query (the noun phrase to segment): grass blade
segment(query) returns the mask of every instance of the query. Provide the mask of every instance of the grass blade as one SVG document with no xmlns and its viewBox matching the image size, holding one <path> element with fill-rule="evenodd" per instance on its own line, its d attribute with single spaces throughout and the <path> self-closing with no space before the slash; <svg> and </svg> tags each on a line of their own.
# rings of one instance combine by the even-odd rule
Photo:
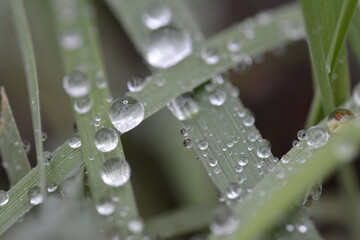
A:
<svg viewBox="0 0 360 240">
<path fill-rule="evenodd" d="M 15 185 L 17 182 L 29 172 L 31 168 L 24 148 L 22 139 L 21 138 L 14 118 L 12 112 L 5 90 L 2 86 L 0 92 L 0 99 L 1 97 L 0 106 L 0 146 L 1 154 L 3 161 L 3 165 L 8 176 L 9 180 L 11 186 Z"/>
<path fill-rule="evenodd" d="M 104 161 L 115 157 L 125 159 L 120 140 L 117 147 L 112 151 L 107 153 L 101 152 L 95 147 L 94 141 L 94 137 L 97 131 L 102 128 L 113 128 L 108 115 L 109 104 L 108 100 L 110 96 L 103 65 L 99 50 L 98 41 L 93 22 L 93 18 L 89 11 L 92 5 L 92 1 L 83 0 L 73 1 L 61 0 L 54 2 L 54 8 L 56 16 L 56 24 L 59 35 L 59 42 L 62 47 L 62 55 L 66 73 L 69 73 L 80 66 L 82 70 L 89 78 L 92 86 L 88 96 L 92 103 L 91 109 L 87 112 L 83 114 L 75 111 L 76 122 L 82 142 L 82 154 L 88 174 L 89 181 L 92 194 L 97 204 L 106 199 L 119 198 L 123 200 L 112 203 L 116 205 L 113 224 L 116 228 L 119 226 L 124 237 L 131 234 L 125 223 L 138 217 L 137 207 L 134 198 L 130 180 L 123 186 L 115 188 L 107 185 L 101 180 L 101 173 Z M 75 34 L 83 41 L 79 48 L 70 50 L 63 45 L 62 38 L 70 32 Z M 71 12 L 76 14 L 78 20 L 69 21 L 67 13 Z M 121 216 L 121 210 L 125 207 L 130 209 L 126 217 Z M 93 124 L 89 125 L 90 122 L 97 122 L 96 118 L 101 119 L 98 125 Z M 73 104 L 75 104 L 76 99 L 71 99 Z M 101 80 L 101 85 L 98 84 Z"/>
<path fill-rule="evenodd" d="M 40 111 L 39 93 L 38 80 L 34 52 L 29 27 L 25 10 L 22 0 L 13 0 L 15 1 L 10 1 L 12 5 L 13 14 L 20 45 L 23 61 L 25 66 L 25 70 L 29 95 L 30 99 L 30 107 L 31 111 L 34 134 L 36 153 L 39 170 L 39 184 L 40 190 L 42 195 L 45 196 L 46 192 L 45 187 L 46 182 L 45 175 L 45 169 L 43 149 L 42 138 L 41 118 Z"/>
<path fill-rule="evenodd" d="M 37 166 L 27 174 L 14 186 L 8 191 L 9 195 L 9 201 L 6 205 L 1 207 L 0 212 L 0 234 L 4 233 L 4 232 L 21 218 L 24 214 L 30 210 L 34 205 L 30 204 L 30 198 L 28 195 L 28 190 L 37 185 L 39 176 L 39 166 Z M 83 165 L 83 161 L 80 149 L 74 149 L 69 146 L 67 141 L 52 153 L 53 155 L 53 162 L 45 169 L 46 178 L 49 184 L 52 183 L 58 186 L 62 181 L 76 173 Z"/>
</svg>

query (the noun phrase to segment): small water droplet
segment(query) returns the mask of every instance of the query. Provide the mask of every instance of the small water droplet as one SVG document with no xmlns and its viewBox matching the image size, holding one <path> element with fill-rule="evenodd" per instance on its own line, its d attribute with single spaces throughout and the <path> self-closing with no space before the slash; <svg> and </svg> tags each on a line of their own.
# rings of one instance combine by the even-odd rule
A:
<svg viewBox="0 0 360 240">
<path fill-rule="evenodd" d="M 243 124 L 248 127 L 252 126 L 253 124 L 254 126 L 255 118 L 250 114 L 246 114 L 248 115 L 244 117 L 243 120 Z"/>
<path fill-rule="evenodd" d="M 339 131 L 350 119 L 354 118 L 354 113 L 347 109 L 340 108 L 336 109 L 328 115 L 327 125 L 328 129 L 331 133 L 335 133 Z"/>
<path fill-rule="evenodd" d="M 297 134 L 297 136 L 300 141 L 305 140 L 306 140 L 306 131 L 304 130 L 299 130 Z"/>
<path fill-rule="evenodd" d="M 101 177 L 104 183 L 110 186 L 117 187 L 121 186 L 127 183 L 129 179 L 131 174 L 130 167 L 126 160 L 122 158 L 116 158 L 111 158 L 104 162 L 101 173 Z"/>
<path fill-rule="evenodd" d="M 237 229 L 239 225 L 239 220 L 235 218 L 235 217 L 232 212 L 229 208 L 225 206 L 221 206 L 215 210 L 215 214 L 213 222 L 210 225 L 210 230 L 216 235 L 229 235 L 235 232 Z"/>
<path fill-rule="evenodd" d="M 122 98 L 118 98 L 113 101 L 111 105 L 109 115 L 112 123 L 115 127 L 120 133 L 124 133 L 134 128 L 140 124 L 144 118 L 144 107 L 142 103 L 131 97 L 124 97 Z"/>
<path fill-rule="evenodd" d="M 207 47 L 202 49 L 200 55 L 203 60 L 206 64 L 212 65 L 218 63 L 220 58 L 219 59 L 219 54 L 217 50 L 215 48 Z"/>
<path fill-rule="evenodd" d="M 9 200 L 9 195 L 6 191 L 0 190 L 0 206 L 3 206 L 7 204 Z"/>
<path fill-rule="evenodd" d="M 41 139 L 43 142 L 47 140 L 47 133 L 46 132 L 42 132 L 41 135 Z"/>
<path fill-rule="evenodd" d="M 240 166 L 246 166 L 248 162 L 248 159 L 244 157 L 240 157 L 242 158 L 239 158 L 238 162 Z"/>
<path fill-rule="evenodd" d="M 305 197 L 302 203 L 304 207 L 310 207 L 314 205 L 320 198 L 322 191 L 322 185 L 321 181 L 311 187 L 311 188 L 307 193 L 306 191 Z"/>
<path fill-rule="evenodd" d="M 187 130 L 185 128 L 181 128 L 180 132 L 182 136 L 186 137 L 188 134 Z"/>
<path fill-rule="evenodd" d="M 127 83 L 127 86 L 130 92 L 139 92 L 143 90 L 145 82 L 145 78 L 139 76 L 135 76 L 131 78 L 130 78 Z"/>
<path fill-rule="evenodd" d="M 158 29 L 150 33 L 149 37 L 147 41 L 145 52 L 145 58 L 148 63 L 152 66 L 158 68 L 168 68 L 176 64 L 182 60 L 189 55 L 192 51 L 192 40 L 188 32 L 182 29 L 179 29 L 173 26 L 167 26 Z"/>
<path fill-rule="evenodd" d="M 294 225 L 290 224 L 286 224 L 285 227 L 288 232 L 293 232 L 295 229 Z"/>
<path fill-rule="evenodd" d="M 79 114 L 84 114 L 90 111 L 92 107 L 93 103 L 93 101 L 87 96 L 79 98 L 74 101 L 74 110 Z"/>
<path fill-rule="evenodd" d="M 75 31 L 70 31 L 63 33 L 60 40 L 62 48 L 68 51 L 72 51 L 77 50 L 82 47 L 83 43 L 83 39 L 79 32 Z"/>
<path fill-rule="evenodd" d="M 261 158 L 268 158 L 271 154 L 271 147 L 267 145 L 262 145 L 258 147 L 257 151 L 257 155 Z"/>
<path fill-rule="evenodd" d="M 306 134 L 307 140 L 307 144 L 312 147 L 315 148 L 319 148 L 323 146 L 327 143 L 329 136 L 327 132 L 324 128 L 318 126 L 314 126 L 307 130 Z"/>
<path fill-rule="evenodd" d="M 191 148 L 192 147 L 192 143 L 191 139 L 185 139 L 183 143 L 184 147 L 187 148 Z"/>
<path fill-rule="evenodd" d="M 141 233 L 144 229 L 144 225 L 142 220 L 140 219 L 133 219 L 129 221 L 128 220 L 127 226 L 129 230 L 133 233 L 138 234 L 136 233 Z"/>
<path fill-rule="evenodd" d="M 58 188 L 58 186 L 54 183 L 49 183 L 47 186 L 47 191 L 49 192 L 53 192 L 57 190 Z"/>
<path fill-rule="evenodd" d="M 77 98 L 82 97 L 88 94 L 90 90 L 90 82 L 88 76 L 83 72 L 77 69 L 64 76 L 63 82 L 63 87 L 68 95 L 74 98 Z"/>
<path fill-rule="evenodd" d="M 228 199 L 235 199 L 239 197 L 241 193 L 241 190 L 240 186 L 236 183 L 230 183 L 229 188 L 228 186 L 228 190 L 226 194 L 226 195 Z"/>
<path fill-rule="evenodd" d="M 79 148 L 81 145 L 81 140 L 79 136 L 75 135 L 76 136 L 71 137 L 68 143 L 70 147 L 76 149 L 74 148 Z"/>
<path fill-rule="evenodd" d="M 228 50 L 232 52 L 236 52 L 240 50 L 242 48 L 243 44 L 241 40 L 235 38 L 228 40 L 227 46 Z"/>
<path fill-rule="evenodd" d="M 172 13 L 171 10 L 166 4 L 162 3 L 155 2 L 150 4 L 149 4 L 142 16 L 142 20 L 145 26 L 152 30 L 157 29 L 164 26 L 169 24 L 171 20 Z"/>
<path fill-rule="evenodd" d="M 38 205 L 42 203 L 43 201 L 43 196 L 40 191 L 40 188 L 36 186 L 34 187 L 32 187 L 28 192 L 28 194 L 30 198 L 30 203 L 33 205 Z"/>
<path fill-rule="evenodd" d="M 168 107 L 177 119 L 182 121 L 185 120 L 189 119 L 195 116 L 199 111 L 199 107 L 198 103 L 195 99 L 194 95 L 192 93 L 188 92 L 187 92 L 174 99 L 167 105 Z"/>
<path fill-rule="evenodd" d="M 226 94 L 224 91 L 218 89 L 216 90 L 212 93 L 209 96 L 209 100 L 211 104 L 215 106 L 219 106 L 223 105 L 226 100 L 227 95 Z"/>
<path fill-rule="evenodd" d="M 213 167 L 217 166 L 218 162 L 216 159 L 211 159 L 209 160 L 209 164 L 212 168 Z"/>
<path fill-rule="evenodd" d="M 98 130 L 95 135 L 94 142 L 97 149 L 102 152 L 109 152 L 113 150 L 117 147 L 119 139 L 117 134 L 113 129 L 109 128 L 103 128 L 99 130 Z"/>
<path fill-rule="evenodd" d="M 53 156 L 51 152 L 45 151 L 43 152 L 44 158 L 44 163 L 45 165 L 49 165 L 51 162 L 53 158 Z"/>
<path fill-rule="evenodd" d="M 281 162 L 285 164 L 289 163 L 289 162 L 291 158 L 291 156 L 287 154 L 286 154 L 282 156 L 281 161 Z"/>
<path fill-rule="evenodd" d="M 104 216 L 108 216 L 114 213 L 115 209 L 115 205 L 114 204 L 111 200 L 112 199 L 105 198 L 100 201 L 100 202 L 96 204 L 96 209 L 99 214 Z"/>
<path fill-rule="evenodd" d="M 198 145 L 201 150 L 206 150 L 208 147 L 208 142 L 204 140 L 199 141 L 199 144 Z"/>
<path fill-rule="evenodd" d="M 297 230 L 301 233 L 306 233 L 308 229 L 306 225 L 299 225 L 298 227 L 297 225 Z"/>
<path fill-rule="evenodd" d="M 30 151 L 31 149 L 31 144 L 27 139 L 23 139 L 22 141 L 24 150 L 27 155 Z"/>
</svg>

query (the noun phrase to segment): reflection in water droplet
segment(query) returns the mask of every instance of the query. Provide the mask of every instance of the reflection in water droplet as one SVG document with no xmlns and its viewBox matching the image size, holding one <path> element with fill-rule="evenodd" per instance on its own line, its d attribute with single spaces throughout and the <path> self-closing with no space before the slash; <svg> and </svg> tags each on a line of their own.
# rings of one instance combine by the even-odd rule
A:
<svg viewBox="0 0 360 240">
<path fill-rule="evenodd" d="M 339 131 L 350 119 L 354 118 L 354 113 L 348 109 L 338 108 L 336 109 L 328 115 L 327 125 L 328 129 L 331 133 L 335 133 Z"/>
</svg>

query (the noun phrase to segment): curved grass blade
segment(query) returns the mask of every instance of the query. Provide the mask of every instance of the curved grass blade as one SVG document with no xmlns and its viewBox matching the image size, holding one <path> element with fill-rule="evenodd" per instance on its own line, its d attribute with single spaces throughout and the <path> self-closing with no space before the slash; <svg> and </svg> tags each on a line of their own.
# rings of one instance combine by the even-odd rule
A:
<svg viewBox="0 0 360 240">
<path fill-rule="evenodd" d="M 29 27 L 25 10 L 22 0 L 13 0 L 15 1 L 10 1 L 12 5 L 13 14 L 20 45 L 23 61 L 25 66 L 25 70 L 28 89 L 30 101 L 30 107 L 31 111 L 34 134 L 36 153 L 39 170 L 39 184 L 40 190 L 42 195 L 45 196 L 46 192 L 45 187 L 46 183 L 45 174 L 45 169 L 43 149 L 42 138 L 41 118 L 40 111 L 39 93 L 38 80 L 34 52 Z"/>
<path fill-rule="evenodd" d="M 56 24 L 59 36 L 59 42 L 62 49 L 62 55 L 66 73 L 70 73 L 76 69 L 80 68 L 84 72 L 91 82 L 91 89 L 87 97 L 89 98 L 92 103 L 91 109 L 85 113 L 79 113 L 74 110 L 77 126 L 82 143 L 81 149 L 83 157 L 88 174 L 92 196 L 97 204 L 105 199 L 111 199 L 118 198 L 122 200 L 112 203 L 117 206 L 114 214 L 113 227 L 120 228 L 120 234 L 124 237 L 132 234 L 125 224 L 129 221 L 138 218 L 138 213 L 130 181 L 120 187 L 111 187 L 105 184 L 101 178 L 101 172 L 105 161 L 113 157 L 125 159 L 120 140 L 117 147 L 112 151 L 107 153 L 101 152 L 97 149 L 94 143 L 94 138 L 97 131 L 102 128 L 113 128 L 108 115 L 109 108 L 109 104 L 108 100 L 110 96 L 99 48 L 98 41 L 93 22 L 93 15 L 89 12 L 92 6 L 92 2 L 85 0 L 70 1 L 66 0 L 54 1 L 54 8 L 56 16 Z M 81 45 L 76 49 L 70 49 L 62 42 L 62 38 L 67 36 L 68 33 L 75 34 L 81 41 Z M 76 18 L 72 20 L 67 15 L 69 12 L 75 14 Z M 127 209 L 127 216 L 122 216 L 123 210 Z M 96 119 L 100 119 L 99 124 L 95 125 Z M 71 99 L 72 104 L 75 104 L 76 99 Z"/>
<path fill-rule="evenodd" d="M 23 142 L 21 138 L 14 118 L 12 112 L 5 90 L 2 86 L 0 92 L 0 146 L 1 154 L 3 162 L 2 164 L 4 167 L 10 182 L 10 186 L 14 185 L 23 177 L 29 172 L 31 168 L 24 147 Z"/>
</svg>

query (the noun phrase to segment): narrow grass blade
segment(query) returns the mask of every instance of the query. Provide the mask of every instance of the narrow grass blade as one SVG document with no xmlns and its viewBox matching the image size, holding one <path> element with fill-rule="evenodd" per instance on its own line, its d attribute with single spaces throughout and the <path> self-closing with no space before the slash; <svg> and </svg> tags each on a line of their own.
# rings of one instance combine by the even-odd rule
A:
<svg viewBox="0 0 360 240">
<path fill-rule="evenodd" d="M 236 213 L 240 215 L 242 221 L 235 235 L 236 239 L 251 239 L 259 234 L 263 229 L 269 228 L 271 224 L 282 212 L 287 211 L 288 207 L 292 205 L 295 200 L 299 198 L 305 189 L 311 186 L 319 179 L 326 176 L 338 166 L 347 162 L 354 158 L 357 153 L 360 142 L 359 128 L 360 124 L 360 118 L 356 117 L 353 121 L 347 124 L 339 134 L 331 134 L 326 145 L 318 149 L 314 149 L 309 146 L 305 140 L 300 141 L 298 146 L 291 149 L 287 154 L 289 162 L 283 161 L 270 173 L 261 180 L 261 181 L 236 209 Z M 353 101 L 349 100 L 344 106 L 351 110 L 356 114 L 359 114 L 360 108 L 354 105 Z M 327 119 L 325 119 L 318 125 L 326 128 Z M 260 198 L 257 196 L 264 196 Z"/>
<path fill-rule="evenodd" d="M 354 15 L 353 20 L 351 23 L 348 35 L 349 40 L 351 44 L 351 46 L 355 53 L 359 63 L 360 61 L 360 30 L 359 32 L 360 26 L 360 17 L 359 6 L 358 6 L 355 11 Z"/>
<path fill-rule="evenodd" d="M 46 193 L 45 186 L 46 182 L 45 175 L 45 169 L 43 149 L 42 138 L 41 118 L 40 113 L 39 90 L 37 73 L 34 52 L 29 27 L 25 10 L 22 0 L 15 0 L 11 1 L 14 19 L 21 49 L 23 61 L 25 66 L 25 70 L 29 95 L 30 99 L 30 107 L 31 111 L 34 134 L 35 144 L 37 159 L 39 170 L 39 186 L 42 194 L 44 197 Z"/>
<path fill-rule="evenodd" d="M 137 207 L 134 198 L 130 180 L 123 186 L 117 188 L 106 185 L 101 178 L 101 172 L 105 161 L 111 158 L 118 158 L 125 159 L 120 140 L 116 148 L 110 152 L 102 152 L 97 149 L 94 143 L 94 139 L 96 132 L 102 128 L 113 128 L 109 118 L 109 104 L 108 100 L 110 96 L 99 48 L 97 35 L 96 35 L 93 16 L 90 12 L 92 5 L 92 1 L 82 0 L 73 1 L 62 0 L 54 2 L 54 8 L 56 16 L 56 24 L 59 36 L 59 43 L 62 48 L 62 55 L 66 73 L 70 73 L 76 69 L 81 69 L 89 79 L 91 84 L 91 90 L 87 96 L 92 103 L 91 109 L 85 113 L 75 112 L 77 126 L 82 142 L 82 154 L 88 174 L 92 196 L 97 204 L 106 199 L 120 198 L 121 200 L 113 203 L 116 207 L 113 224 L 115 227 L 119 226 L 124 237 L 132 234 L 126 225 L 127 221 L 138 218 Z M 70 49 L 63 41 L 70 34 L 74 34 L 81 40 L 81 44 L 75 49 Z M 76 15 L 75 19 L 69 19 L 69 12 Z M 121 212 L 127 207 L 127 214 L 124 218 Z M 74 105 L 77 99 L 71 99 Z"/>
<path fill-rule="evenodd" d="M 20 136 L 7 96 L 4 88 L 1 86 L 0 93 L 0 146 L 1 154 L 3 162 L 2 163 L 8 176 L 9 180 L 11 186 L 15 185 L 17 182 L 29 172 L 31 168 L 24 148 L 23 141 Z"/>
<path fill-rule="evenodd" d="M 14 186 L 8 191 L 9 195 L 9 202 L 0 208 L 0 235 L 15 223 L 27 212 L 34 206 L 30 202 L 30 198 L 28 194 L 29 189 L 38 185 L 39 171 L 39 166 L 36 167 L 27 174 Z M 58 185 L 67 178 L 75 174 L 83 165 L 83 161 L 80 149 L 74 149 L 69 146 L 67 141 L 52 153 L 53 157 L 52 163 L 48 166 L 46 166 L 46 179 L 48 180 L 48 184 L 53 184 Z"/>
<path fill-rule="evenodd" d="M 149 117 L 167 104 L 171 100 L 183 93 L 191 90 L 205 82 L 217 73 L 226 71 L 231 68 L 240 64 L 244 64 L 244 61 L 250 57 L 256 56 L 272 50 L 277 47 L 303 38 L 304 36 L 301 13 L 297 4 L 291 4 L 279 8 L 275 10 L 271 10 L 264 12 L 253 18 L 248 19 L 243 22 L 227 29 L 219 33 L 213 37 L 195 46 L 191 55 L 175 66 L 170 68 L 159 71 L 152 76 L 152 80 L 146 83 L 143 91 L 136 93 L 129 93 L 129 95 L 135 97 L 145 105 L 145 118 Z M 115 15 L 126 25 L 128 20 L 124 20 L 135 16 L 133 24 L 141 25 L 140 19 L 141 13 L 146 6 L 146 2 L 143 2 L 143 7 L 139 9 L 135 8 L 127 8 L 119 6 L 137 4 L 130 0 L 121 1 L 121 4 L 112 4 Z M 222 53 L 218 63 L 211 65 L 206 64 L 200 57 L 200 53 L 202 49 L 208 47 L 213 48 Z M 239 40 L 242 44 L 241 52 L 231 53 L 227 48 L 227 43 L 235 39 Z M 134 38 L 135 44 L 140 49 L 145 48 L 144 43 L 146 39 Z M 256 37 L 252 39 L 248 39 L 245 34 L 250 29 L 253 31 Z M 131 28 L 130 23 L 126 28 Z"/>
</svg>

